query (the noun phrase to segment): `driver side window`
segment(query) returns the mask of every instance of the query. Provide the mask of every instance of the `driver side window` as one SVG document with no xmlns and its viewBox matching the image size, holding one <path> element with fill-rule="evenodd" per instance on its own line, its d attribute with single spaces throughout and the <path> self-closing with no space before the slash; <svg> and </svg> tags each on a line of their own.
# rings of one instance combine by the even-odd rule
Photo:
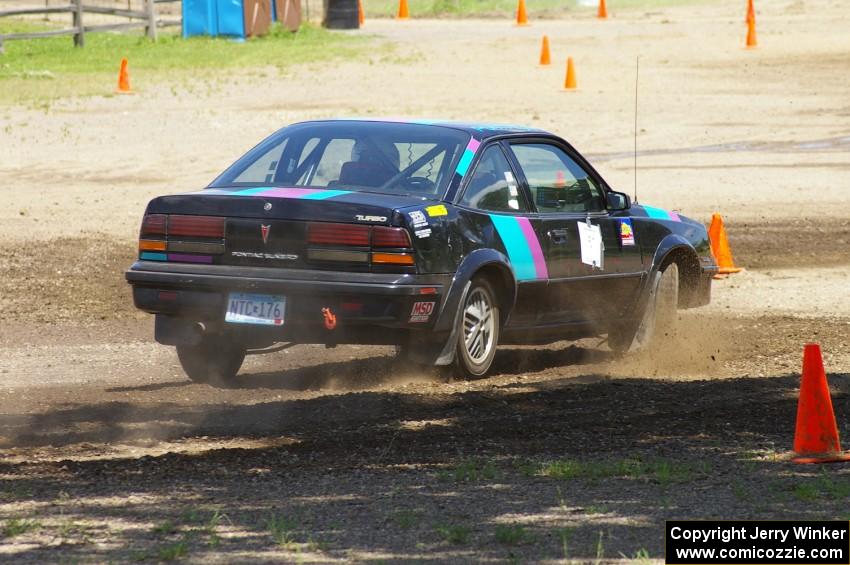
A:
<svg viewBox="0 0 850 565">
<path fill-rule="evenodd" d="M 605 205 L 601 189 L 586 171 L 557 146 L 543 143 L 533 144 L 512 144 L 511 148 L 521 166 L 527 180 L 532 197 L 540 213 L 580 213 L 605 211 Z"/>
<path fill-rule="evenodd" d="M 468 183 L 460 203 L 469 207 L 487 211 L 506 212 L 529 211 L 519 191 L 517 182 L 513 175 L 511 168 L 501 148 L 497 145 L 491 145 L 483 153 Z"/>
</svg>

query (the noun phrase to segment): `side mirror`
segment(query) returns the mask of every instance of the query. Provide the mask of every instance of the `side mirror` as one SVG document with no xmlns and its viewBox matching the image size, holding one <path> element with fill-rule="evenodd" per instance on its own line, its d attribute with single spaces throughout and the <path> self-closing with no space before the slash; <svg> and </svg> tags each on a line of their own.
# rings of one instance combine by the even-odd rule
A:
<svg viewBox="0 0 850 565">
<path fill-rule="evenodd" d="M 631 206 L 630 197 L 626 194 L 621 192 L 609 191 L 607 194 L 608 209 L 611 211 L 621 211 L 628 210 Z"/>
</svg>

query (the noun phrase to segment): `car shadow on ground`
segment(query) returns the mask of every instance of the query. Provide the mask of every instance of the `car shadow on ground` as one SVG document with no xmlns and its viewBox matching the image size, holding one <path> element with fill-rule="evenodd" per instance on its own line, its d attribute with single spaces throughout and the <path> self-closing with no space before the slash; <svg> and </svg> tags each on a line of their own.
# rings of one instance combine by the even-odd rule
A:
<svg viewBox="0 0 850 565">
<path fill-rule="evenodd" d="M 27 422 L 0 416 L 0 431 L 17 438 L 17 445 L 127 441 L 134 431 L 170 423 L 175 431 L 198 438 L 290 438 L 288 445 L 212 449 L 145 457 L 0 463 L 0 484 L 6 500 L 16 496 L 41 505 L 37 517 L 46 525 L 52 516 L 96 523 L 118 520 L 134 527 L 112 528 L 109 543 L 23 549 L 16 557 L 50 561 L 57 550 L 69 558 L 124 561 L 135 551 L 157 552 L 193 528 L 187 512 L 226 513 L 225 538 L 212 550 L 199 526 L 188 543 L 193 556 L 281 552 L 293 559 L 292 549 L 321 539 L 321 556 L 343 558 L 357 551 L 393 555 L 393 562 L 416 561 L 429 551 L 437 561 L 561 559 L 565 538 L 571 559 L 594 559 L 602 545 L 607 556 L 661 555 L 664 518 L 847 518 L 845 493 L 850 487 L 850 472 L 843 466 L 813 469 L 787 462 L 796 410 L 797 376 L 695 381 L 608 378 L 590 373 L 569 379 L 428 395 L 390 391 L 359 392 L 251 405 L 110 404 L 73 406 L 37 415 Z M 850 411 L 850 374 L 830 375 L 836 412 Z M 276 516 L 291 519 L 289 550 L 276 542 L 271 519 Z M 497 525 L 522 524 L 524 542 L 498 543 Z M 156 526 L 170 521 L 172 534 Z M 115 498 L 129 501 L 116 508 Z"/>
<path fill-rule="evenodd" d="M 364 359 L 322 363 L 304 367 L 267 371 L 240 373 L 226 389 L 259 389 L 301 391 L 340 390 L 362 390 L 406 380 L 411 381 L 428 380 L 438 382 L 451 379 L 451 369 L 412 364 L 392 356 L 381 355 Z M 512 375 L 541 371 L 557 367 L 582 365 L 606 362 L 618 358 L 618 354 L 604 350 L 570 345 L 563 348 L 534 349 L 530 348 L 499 348 L 490 375 Z M 190 386 L 194 384 L 187 378 L 183 380 L 134 386 L 110 387 L 105 392 L 149 392 Z M 270 354 L 267 365 L 274 365 L 279 354 Z"/>
</svg>

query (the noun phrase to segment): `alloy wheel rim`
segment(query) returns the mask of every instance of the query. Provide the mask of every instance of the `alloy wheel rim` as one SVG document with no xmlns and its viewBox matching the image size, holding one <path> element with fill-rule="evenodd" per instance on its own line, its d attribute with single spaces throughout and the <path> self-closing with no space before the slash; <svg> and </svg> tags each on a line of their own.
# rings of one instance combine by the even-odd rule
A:
<svg viewBox="0 0 850 565">
<path fill-rule="evenodd" d="M 463 317 L 464 343 L 466 352 L 472 362 L 479 365 L 487 359 L 493 347 L 495 323 L 492 305 L 488 296 L 481 288 L 475 288 L 466 299 Z"/>
</svg>

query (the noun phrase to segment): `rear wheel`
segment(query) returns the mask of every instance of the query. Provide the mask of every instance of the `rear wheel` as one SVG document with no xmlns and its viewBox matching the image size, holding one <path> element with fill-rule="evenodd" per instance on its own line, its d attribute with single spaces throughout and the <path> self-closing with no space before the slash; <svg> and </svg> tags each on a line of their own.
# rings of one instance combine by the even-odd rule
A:
<svg viewBox="0 0 850 565">
<path fill-rule="evenodd" d="M 492 365 L 499 339 L 500 314 L 495 292 L 490 282 L 483 278 L 475 278 L 471 282 L 458 314 L 457 340 L 455 360 L 455 369 L 465 378 L 476 378 L 485 375 Z"/>
<path fill-rule="evenodd" d="M 183 370 L 192 381 L 200 383 L 207 383 L 217 386 L 229 386 L 240 369 L 246 354 L 246 350 L 243 346 L 236 344 L 225 336 L 219 335 L 205 335 L 197 345 L 177 345 L 177 354 Z"/>
<path fill-rule="evenodd" d="M 656 273 L 653 287 L 650 292 L 649 302 L 642 317 L 638 322 L 615 327 L 610 330 L 608 336 L 609 347 L 614 351 L 623 352 L 631 352 L 643 350 L 655 345 L 665 337 L 669 338 L 674 336 L 676 331 L 679 281 L 678 266 L 674 263 L 670 263 L 661 271 Z"/>
</svg>

